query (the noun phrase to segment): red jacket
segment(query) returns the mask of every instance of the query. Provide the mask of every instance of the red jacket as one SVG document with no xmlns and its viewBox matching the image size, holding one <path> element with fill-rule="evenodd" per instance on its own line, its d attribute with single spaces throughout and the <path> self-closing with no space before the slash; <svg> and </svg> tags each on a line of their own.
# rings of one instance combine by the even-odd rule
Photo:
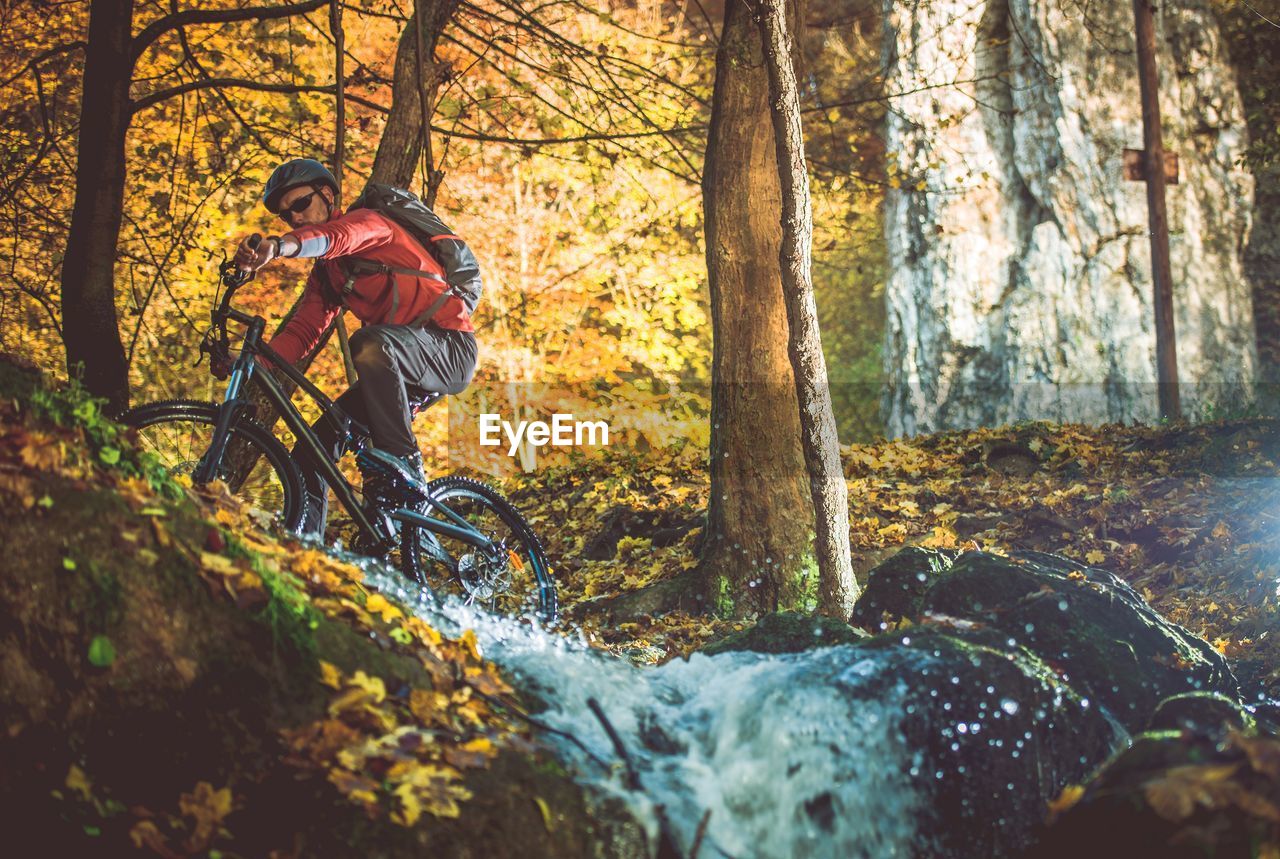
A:
<svg viewBox="0 0 1280 859">
<path fill-rule="evenodd" d="M 405 229 L 376 211 L 360 208 L 317 225 L 304 226 L 288 234 L 302 243 L 304 254 L 311 247 L 327 245 L 306 284 L 298 312 L 269 343 L 287 362 L 293 363 L 314 348 L 321 335 L 344 305 L 337 298 L 348 277 L 341 264 L 347 256 L 377 263 L 438 274 L 441 280 L 394 273 L 372 273 L 356 277 L 346 298 L 346 307 L 365 324 L 407 324 L 423 314 L 446 287 L 443 268 Z M 475 331 L 463 302 L 456 297 L 446 302 L 431 320 L 434 325 L 450 330 Z M 399 290 L 399 301 L 395 300 L 394 290 Z M 320 277 L 328 278 L 328 285 L 322 283 Z"/>
</svg>

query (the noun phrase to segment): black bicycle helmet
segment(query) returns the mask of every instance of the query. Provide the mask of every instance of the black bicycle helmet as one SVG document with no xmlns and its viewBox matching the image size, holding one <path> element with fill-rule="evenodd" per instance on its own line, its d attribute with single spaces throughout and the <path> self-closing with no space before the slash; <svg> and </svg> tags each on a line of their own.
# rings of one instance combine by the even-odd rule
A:
<svg viewBox="0 0 1280 859">
<path fill-rule="evenodd" d="M 267 209 L 274 214 L 279 214 L 281 196 L 290 189 L 298 186 L 322 184 L 328 185 L 336 194 L 337 183 L 333 175 L 325 166 L 315 159 L 304 158 L 291 160 L 281 165 L 274 170 L 267 182 L 263 192 L 262 200 Z"/>
</svg>

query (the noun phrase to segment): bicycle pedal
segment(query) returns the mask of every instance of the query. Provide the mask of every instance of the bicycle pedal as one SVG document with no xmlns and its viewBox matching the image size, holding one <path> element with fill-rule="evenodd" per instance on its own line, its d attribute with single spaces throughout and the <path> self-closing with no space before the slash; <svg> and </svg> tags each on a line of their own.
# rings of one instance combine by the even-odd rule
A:
<svg viewBox="0 0 1280 859">
<path fill-rule="evenodd" d="M 398 458 L 375 448 L 365 448 L 358 453 L 356 460 L 363 474 L 384 482 L 377 486 L 377 494 L 385 499 L 408 505 L 419 504 L 426 501 L 428 495 L 425 484 Z"/>
</svg>

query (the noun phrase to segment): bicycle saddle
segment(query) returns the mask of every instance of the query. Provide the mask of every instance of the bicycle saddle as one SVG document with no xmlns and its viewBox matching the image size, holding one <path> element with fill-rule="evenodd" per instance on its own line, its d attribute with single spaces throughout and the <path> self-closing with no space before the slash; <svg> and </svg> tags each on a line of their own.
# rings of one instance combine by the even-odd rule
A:
<svg viewBox="0 0 1280 859">
<path fill-rule="evenodd" d="M 411 416 L 415 417 L 424 410 L 436 402 L 444 396 L 443 392 L 428 391 L 415 385 L 406 385 L 406 392 Z"/>
</svg>

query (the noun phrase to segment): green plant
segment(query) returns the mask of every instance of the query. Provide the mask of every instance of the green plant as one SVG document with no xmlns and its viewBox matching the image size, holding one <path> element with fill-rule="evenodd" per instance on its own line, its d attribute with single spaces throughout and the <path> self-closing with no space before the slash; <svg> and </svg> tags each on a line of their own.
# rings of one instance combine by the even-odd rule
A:
<svg viewBox="0 0 1280 859">
<path fill-rule="evenodd" d="M 61 426 L 80 431 L 96 463 L 102 467 L 119 471 L 126 476 L 146 479 L 153 491 L 173 501 L 182 496 L 182 489 L 171 478 L 153 453 L 133 449 L 126 428 L 107 417 L 103 410 L 105 400 L 93 397 L 74 377 L 63 388 L 35 387 L 29 400 L 33 414 L 39 418 Z"/>
</svg>

